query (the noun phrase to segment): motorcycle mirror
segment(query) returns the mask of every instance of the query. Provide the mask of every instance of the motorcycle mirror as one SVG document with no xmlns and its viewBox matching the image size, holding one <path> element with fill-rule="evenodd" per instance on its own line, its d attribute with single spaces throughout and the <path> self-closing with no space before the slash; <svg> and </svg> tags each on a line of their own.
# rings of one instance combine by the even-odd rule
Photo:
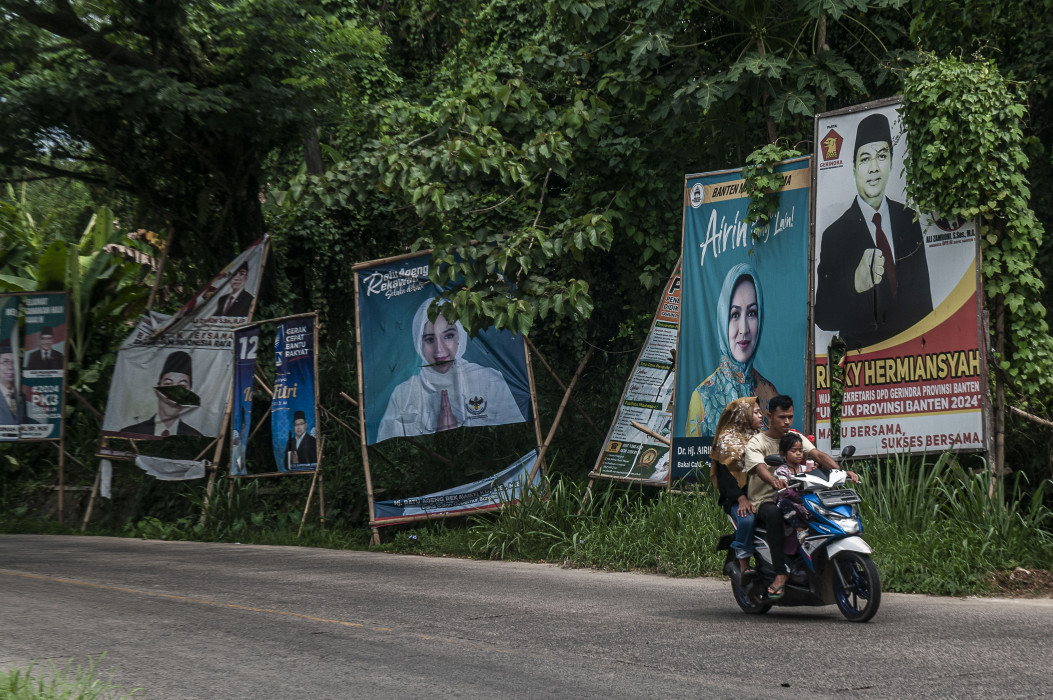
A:
<svg viewBox="0 0 1053 700">
<path fill-rule="evenodd" d="M 846 445 L 841 449 L 840 458 L 845 459 L 851 458 L 855 454 L 856 449 L 854 445 Z"/>
<path fill-rule="evenodd" d="M 764 460 L 767 465 L 772 467 L 776 467 L 782 466 L 785 462 L 781 455 L 773 453 L 765 456 Z"/>
</svg>

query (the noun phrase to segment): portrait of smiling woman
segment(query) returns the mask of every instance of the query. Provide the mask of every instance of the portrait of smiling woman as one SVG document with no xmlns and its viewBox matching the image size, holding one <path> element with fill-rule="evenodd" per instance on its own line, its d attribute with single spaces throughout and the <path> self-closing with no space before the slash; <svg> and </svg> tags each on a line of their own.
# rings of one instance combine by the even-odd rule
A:
<svg viewBox="0 0 1053 700">
<path fill-rule="evenodd" d="M 717 368 L 695 388 L 691 395 L 685 432 L 687 437 L 713 436 L 719 418 L 727 404 L 736 399 L 755 396 L 766 416 L 768 399 L 778 394 L 776 388 L 753 367 L 759 344 L 763 322 L 763 294 L 756 270 L 750 264 L 742 263 L 731 268 L 725 277 L 718 302 L 716 334 L 720 343 L 721 359 Z"/>
<path fill-rule="evenodd" d="M 433 322 L 428 319 L 428 311 L 433 299 L 428 298 L 417 308 L 411 328 L 413 345 L 422 363 L 419 372 L 394 388 L 378 428 L 378 441 L 398 436 L 414 436 L 439 432 L 467 425 L 498 425 L 525 420 L 501 372 L 462 359 L 470 339 L 459 322 L 449 323 L 440 313 Z M 440 299 L 439 305 L 449 303 Z"/>
</svg>

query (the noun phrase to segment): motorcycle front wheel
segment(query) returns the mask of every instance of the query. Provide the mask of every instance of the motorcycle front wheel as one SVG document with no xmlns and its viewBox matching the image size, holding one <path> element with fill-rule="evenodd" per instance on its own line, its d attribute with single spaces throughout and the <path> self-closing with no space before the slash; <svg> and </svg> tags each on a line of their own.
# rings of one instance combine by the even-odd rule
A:
<svg viewBox="0 0 1053 700">
<path fill-rule="evenodd" d="M 878 571 L 869 556 L 857 552 L 847 551 L 839 554 L 831 561 L 834 567 L 833 586 L 836 604 L 846 619 L 856 622 L 867 622 L 875 615 L 880 605 L 881 595 L 881 586 Z"/>
</svg>

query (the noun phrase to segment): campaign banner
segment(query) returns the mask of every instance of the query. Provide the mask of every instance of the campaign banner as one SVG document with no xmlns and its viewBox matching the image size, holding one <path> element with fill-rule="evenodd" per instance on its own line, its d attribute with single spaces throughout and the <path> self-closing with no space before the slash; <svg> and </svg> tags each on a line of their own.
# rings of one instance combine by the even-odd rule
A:
<svg viewBox="0 0 1053 700">
<path fill-rule="evenodd" d="M 19 426 L 25 422 L 25 404 L 20 385 L 20 365 L 18 358 L 19 339 L 18 334 L 18 323 L 22 295 L 0 295 L 0 441 L 17 441 L 19 437 Z"/>
<path fill-rule="evenodd" d="M 60 439 L 62 435 L 68 343 L 66 292 L 27 294 L 23 298 L 24 328 L 24 348 L 21 392 L 25 405 L 26 419 L 20 427 L 20 439 Z"/>
<path fill-rule="evenodd" d="M 830 389 L 834 376 L 843 382 L 839 445 L 853 444 L 860 456 L 984 449 L 984 390 L 985 366 L 980 344 L 980 300 L 978 292 L 978 230 L 975 222 L 942 220 L 913 208 L 903 165 L 908 139 L 900 124 L 898 99 L 817 115 L 815 123 L 817 154 L 815 222 L 816 250 L 814 316 L 817 447 L 828 452 L 833 444 Z M 830 367 L 829 350 L 835 336 L 841 337 L 846 349 L 840 367 Z"/>
<path fill-rule="evenodd" d="M 260 334 L 260 326 L 253 326 L 234 331 L 234 393 L 231 435 L 232 455 L 230 469 L 231 476 L 243 476 L 247 474 L 246 456 L 248 439 L 252 424 L 252 411 L 254 378 Z"/>
<path fill-rule="evenodd" d="M 604 443 L 604 447 L 591 476 L 631 479 L 660 484 L 668 483 L 671 447 L 632 426 L 633 421 L 660 435 L 668 437 L 672 434 L 672 400 L 676 375 L 674 361 L 679 330 L 681 294 L 681 266 L 680 262 L 666 286 L 649 332 L 621 396 L 617 413 Z"/>
<path fill-rule="evenodd" d="M 278 471 L 316 471 L 318 464 L 318 433 L 316 417 L 315 338 L 315 318 L 310 316 L 286 320 L 277 324 L 274 344 L 276 373 L 271 409 L 272 444 Z"/>
<path fill-rule="evenodd" d="M 427 311 L 442 290 L 429 281 L 430 253 L 424 253 L 355 266 L 356 300 L 360 332 L 360 365 L 363 379 L 364 423 L 367 445 L 400 436 L 412 437 L 462 427 L 499 425 L 527 421 L 532 415 L 525 348 L 522 336 L 490 328 L 470 338 L 460 322 L 449 323 L 440 315 L 430 322 Z"/>
<path fill-rule="evenodd" d="M 234 334 L 233 327 L 244 324 L 252 310 L 262 275 L 268 239 L 264 238 L 246 250 L 227 266 L 199 293 L 173 316 L 151 312 L 142 316 L 119 350 L 102 427 L 102 436 L 153 440 L 173 436 L 218 436 L 231 390 Z M 126 456 L 131 453 L 106 447 L 98 451 L 103 456 Z"/>
<path fill-rule="evenodd" d="M 765 411 L 769 400 L 778 393 L 791 396 L 796 409 L 794 428 L 804 428 L 808 294 L 807 279 L 800 271 L 808 268 L 810 158 L 798 158 L 775 166 L 783 181 L 778 194 L 778 209 L 766 225 L 758 229 L 744 223 L 749 202 L 741 169 L 685 177 L 681 313 L 674 408 L 671 479 L 687 482 L 708 478 L 710 451 L 717 422 L 728 402 L 755 395 Z"/>
<path fill-rule="evenodd" d="M 388 521 L 410 518 L 425 518 L 454 513 L 461 514 L 497 508 L 506 503 L 515 503 L 524 495 L 528 482 L 536 487 L 540 484 L 540 469 L 535 473 L 532 482 L 530 476 L 538 459 L 536 448 L 502 471 L 492 476 L 467 484 L 423 496 L 395 500 L 374 502 L 375 520 L 370 524 L 381 525 Z"/>
</svg>

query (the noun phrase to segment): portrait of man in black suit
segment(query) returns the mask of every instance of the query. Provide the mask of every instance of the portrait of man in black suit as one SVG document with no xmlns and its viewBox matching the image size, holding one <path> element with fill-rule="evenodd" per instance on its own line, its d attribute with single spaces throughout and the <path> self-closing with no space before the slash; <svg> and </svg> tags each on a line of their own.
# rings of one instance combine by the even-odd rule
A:
<svg viewBox="0 0 1053 700">
<path fill-rule="evenodd" d="M 815 305 L 815 323 L 820 329 L 837 332 L 849 349 L 856 349 L 886 340 L 908 329 L 933 310 L 924 238 L 915 210 L 884 195 L 892 165 L 893 145 L 888 118 L 882 114 L 872 114 L 861 120 L 857 127 L 853 153 L 853 166 L 857 195 L 847 210 L 822 232 L 817 275 Z"/>
<path fill-rule="evenodd" d="M 181 416 L 185 406 L 167 397 L 158 387 L 180 386 L 188 390 L 192 389 L 192 363 L 190 354 L 181 350 L 173 352 L 167 356 L 158 380 L 158 386 L 154 388 L 157 399 L 157 412 L 148 420 L 124 427 L 120 432 L 165 437 L 173 435 L 190 436 L 202 436 L 198 430 L 182 421 Z"/>
<path fill-rule="evenodd" d="M 59 370 L 63 369 L 64 358 L 62 353 L 53 349 L 54 339 L 54 328 L 45 325 L 39 332 L 39 347 L 26 354 L 25 369 L 30 371 L 41 370 Z"/>
<path fill-rule="evenodd" d="M 244 289 L 249 273 L 249 268 L 246 261 L 236 269 L 230 280 L 231 293 L 219 296 L 215 316 L 230 317 L 247 317 L 252 307 L 254 297 Z"/>
<path fill-rule="evenodd" d="M 316 438 L 307 432 L 306 417 L 304 411 L 295 411 L 293 424 L 294 430 L 293 434 L 289 436 L 285 450 L 286 460 L 286 468 L 301 464 L 313 464 L 317 462 Z"/>
</svg>

